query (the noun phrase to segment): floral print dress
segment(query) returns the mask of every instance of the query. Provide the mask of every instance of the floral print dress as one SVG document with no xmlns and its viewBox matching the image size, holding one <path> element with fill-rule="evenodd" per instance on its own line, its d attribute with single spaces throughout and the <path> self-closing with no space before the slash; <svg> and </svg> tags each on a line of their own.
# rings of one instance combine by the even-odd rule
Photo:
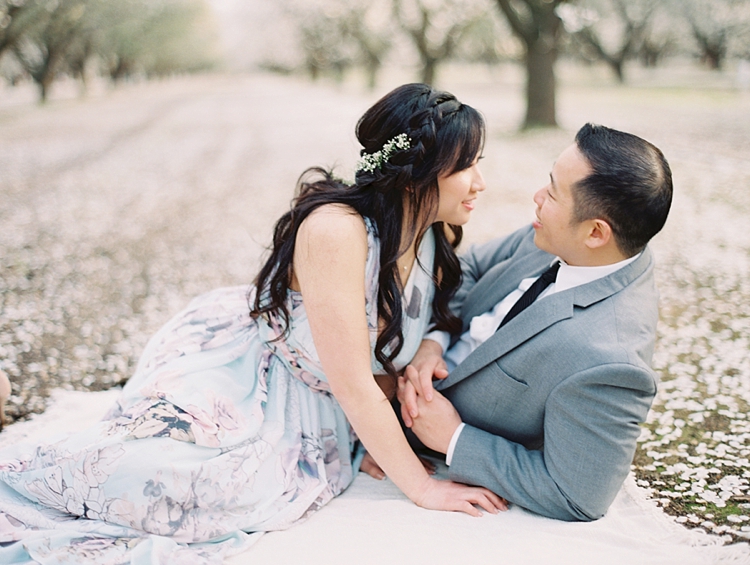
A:
<svg viewBox="0 0 750 565">
<path fill-rule="evenodd" d="M 220 563 L 226 554 L 243 550 L 263 531 L 286 529 L 339 495 L 354 479 L 362 450 L 343 412 L 330 390 L 316 354 L 301 294 L 289 291 L 290 333 L 281 339 L 278 319 L 254 320 L 248 314 L 247 287 L 217 289 L 197 298 L 150 339 L 135 373 L 125 386 L 117 404 L 97 426 L 43 446 L 15 445 L 0 451 L 0 563 Z M 419 265 L 414 266 L 404 292 L 404 345 L 394 364 L 401 369 L 414 355 L 429 323 L 434 286 L 429 268 L 433 265 L 435 243 L 429 229 L 418 250 Z M 373 349 L 377 333 L 377 284 L 379 268 L 379 241 L 372 223 L 365 218 L 368 236 L 366 271 L 366 311 Z M 383 373 L 373 355 L 373 372 Z"/>
</svg>

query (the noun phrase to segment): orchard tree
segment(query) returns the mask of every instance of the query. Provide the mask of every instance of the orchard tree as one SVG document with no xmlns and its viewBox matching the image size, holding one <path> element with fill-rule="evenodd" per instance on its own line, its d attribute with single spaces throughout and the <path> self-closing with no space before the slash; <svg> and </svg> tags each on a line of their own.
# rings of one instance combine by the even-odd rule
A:
<svg viewBox="0 0 750 565">
<path fill-rule="evenodd" d="M 542 127 L 553 127 L 557 125 L 555 96 L 556 92 L 556 83 L 554 70 L 560 46 L 561 36 L 564 30 L 556 9 L 567 0 L 496 0 L 498 7 L 507 20 L 513 32 L 520 40 L 524 48 L 524 61 L 526 69 L 526 113 L 523 128 Z"/>
<path fill-rule="evenodd" d="M 215 67 L 218 61 L 218 54 L 216 48 L 218 44 L 218 30 L 209 5 L 205 0 L 162 0 L 156 3 L 152 1 L 148 4 L 154 6 L 150 12 L 140 35 L 147 47 L 139 63 L 147 76 L 167 76 L 177 73 L 202 71 Z"/>
<path fill-rule="evenodd" d="M 156 2 L 148 0 L 120 0 L 113 2 L 103 0 L 105 4 L 101 18 L 103 22 L 96 50 L 111 80 L 116 83 L 132 75 L 161 76 L 179 72 L 191 72 L 212 67 L 217 61 L 216 46 L 217 42 L 216 29 L 210 15 L 208 5 L 202 0 L 163 0 Z"/>
<path fill-rule="evenodd" d="M 12 48 L 21 38 L 26 31 L 37 22 L 39 16 L 36 12 L 45 7 L 37 0 L 0 0 L 0 56 L 4 52 Z"/>
<path fill-rule="evenodd" d="M 638 53 L 642 65 L 646 67 L 656 67 L 662 58 L 679 50 L 680 40 L 680 35 L 684 35 L 683 30 L 685 26 L 681 25 L 680 18 L 675 16 L 680 12 L 674 9 L 669 2 L 661 2 L 657 7 L 650 23 L 645 30 Z"/>
<path fill-rule="evenodd" d="M 677 3 L 689 24 L 691 32 L 699 51 L 700 58 L 710 69 L 721 70 L 728 55 L 741 56 L 749 51 L 748 41 L 750 41 L 750 2 L 746 0 L 683 0 Z"/>
<path fill-rule="evenodd" d="M 389 11 L 383 2 L 373 2 L 369 0 L 347 2 L 348 10 L 343 15 L 340 21 L 340 28 L 344 38 L 350 39 L 356 47 L 357 52 L 356 63 L 362 65 L 366 73 L 368 86 L 371 90 L 376 86 L 378 74 L 386 57 L 393 46 L 392 22 Z"/>
<path fill-rule="evenodd" d="M 188 72 L 205 69 L 216 63 L 216 30 L 206 0 L 15 0 L 13 6 L 21 5 L 30 11 L 25 26 L 9 44 L 18 62 L 39 87 L 41 103 L 46 101 L 53 82 L 58 75 L 66 73 L 81 79 L 85 83 L 87 62 L 96 54 L 114 81 L 136 72 L 149 76 L 160 76 L 177 72 Z M 19 11 L 11 12 L 5 3 L 4 38 L 11 26 L 20 25 Z"/>
<path fill-rule="evenodd" d="M 456 56 L 458 60 L 474 63 L 483 63 L 491 66 L 499 63 L 504 60 L 519 60 L 519 43 L 507 26 L 507 22 L 493 9 L 489 13 L 487 17 L 480 18 L 472 23 L 466 30 L 463 38 L 457 49 Z"/>
<path fill-rule="evenodd" d="M 710 6 L 706 2 L 692 1 L 684 5 L 684 13 L 690 25 L 692 33 L 700 51 L 701 60 L 711 69 L 720 70 L 723 64 L 726 54 L 729 35 L 732 23 L 727 17 L 728 13 L 721 15 L 722 9 L 719 10 L 719 15 L 712 14 L 714 6 Z"/>
<path fill-rule="evenodd" d="M 84 0 L 56 0 L 45 2 L 42 10 L 35 10 L 35 21 L 13 45 L 12 49 L 17 59 L 39 88 L 40 102 L 46 102 L 52 84 L 57 74 L 65 68 L 66 56 L 70 48 L 85 34 L 88 27 L 86 18 L 87 4 Z"/>
<path fill-rule="evenodd" d="M 650 0 L 581 0 L 577 5 L 569 4 L 560 6 L 557 13 L 563 20 L 566 29 L 582 50 L 589 53 L 591 57 L 602 61 L 610 67 L 620 83 L 625 81 L 624 65 L 627 60 L 635 57 L 640 50 L 652 17 L 658 4 Z"/>
<path fill-rule="evenodd" d="M 350 19 L 350 8 L 345 0 L 325 0 L 313 3 L 303 0 L 286 0 L 284 7 L 286 14 L 295 24 L 303 59 L 303 66 L 314 81 L 326 73 L 332 73 L 338 80 L 342 80 L 346 69 L 355 63 L 357 56 L 357 49 L 351 40 L 351 34 L 343 31 Z"/>
<path fill-rule="evenodd" d="M 120 0 L 116 2 L 108 2 L 103 9 L 103 19 L 106 23 L 103 28 L 101 41 L 96 45 L 96 50 L 106 73 L 115 84 L 139 71 L 139 63 L 148 48 L 141 31 L 149 19 L 151 10 L 146 0 Z"/>
<path fill-rule="evenodd" d="M 360 66 L 366 72 L 368 87 L 374 88 L 380 70 L 393 45 L 394 29 L 390 0 L 322 0 L 312 3 L 307 0 L 285 0 L 283 7 L 290 21 L 294 22 L 300 44 L 304 68 L 314 80 L 326 73 L 332 74 L 339 80 L 343 79 L 344 72 L 351 67 Z"/>
<path fill-rule="evenodd" d="M 401 28 L 410 39 L 418 54 L 421 65 L 421 81 L 427 84 L 434 84 L 436 72 L 439 64 L 455 56 L 457 49 L 469 30 L 484 18 L 490 17 L 488 4 L 481 0 L 393 0 L 393 10 L 395 18 Z"/>
</svg>

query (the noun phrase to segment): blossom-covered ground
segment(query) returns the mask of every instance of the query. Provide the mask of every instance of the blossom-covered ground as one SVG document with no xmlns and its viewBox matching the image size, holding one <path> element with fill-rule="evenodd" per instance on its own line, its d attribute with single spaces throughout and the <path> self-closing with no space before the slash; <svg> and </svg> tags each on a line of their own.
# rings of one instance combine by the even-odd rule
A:
<svg viewBox="0 0 750 565">
<path fill-rule="evenodd" d="M 264 75 L 181 78 L 157 83 L 132 84 L 113 91 L 101 87 L 82 101 L 60 86 L 50 105 L 38 107 L 28 87 L 0 90 L 0 365 L 14 385 L 6 416 L 12 421 L 43 410 L 51 388 L 100 390 L 126 381 L 148 337 L 194 295 L 215 287 L 252 281 L 275 220 L 288 206 L 298 174 L 311 165 L 335 166 L 342 177 L 350 176 L 359 151 L 353 132 L 357 117 L 383 93 L 412 76 L 394 70 L 376 92 L 365 92 L 355 82 L 338 86 Z M 677 520 L 736 541 L 750 536 L 750 238 L 747 222 L 750 204 L 750 95 L 733 89 L 731 77 L 689 69 L 634 73 L 630 86 L 617 87 L 591 69 L 562 68 L 559 95 L 560 129 L 517 133 L 523 111 L 522 76 L 510 66 L 488 74 L 484 69 L 454 69 L 444 75 L 441 85 L 484 112 L 490 128 L 482 166 L 488 186 L 466 231 L 467 244 L 508 232 L 533 218 L 532 194 L 547 180 L 552 162 L 584 122 L 593 121 L 639 134 L 662 148 L 673 168 L 676 193 L 667 228 L 655 239 L 662 318 L 654 365 L 663 380 L 633 465 L 638 480 Z"/>
</svg>

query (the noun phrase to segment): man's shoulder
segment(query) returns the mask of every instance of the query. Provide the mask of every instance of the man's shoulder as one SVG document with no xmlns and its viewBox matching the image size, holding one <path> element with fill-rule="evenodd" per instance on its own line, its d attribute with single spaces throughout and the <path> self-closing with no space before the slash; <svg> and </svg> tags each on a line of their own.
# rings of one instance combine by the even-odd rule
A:
<svg viewBox="0 0 750 565">
<path fill-rule="evenodd" d="M 644 307 L 651 309 L 656 309 L 658 301 L 658 294 L 655 283 L 653 254 L 647 247 L 637 258 L 630 263 L 604 277 L 595 280 L 591 282 L 574 287 L 572 291 L 574 306 L 586 308 L 602 301 L 628 302 L 633 301 L 642 302 Z"/>
<path fill-rule="evenodd" d="M 603 299 L 588 304 L 580 299 L 572 317 L 562 325 L 561 332 L 568 341 L 568 348 L 589 359 L 593 365 L 622 364 L 637 366 L 652 380 L 653 373 L 650 367 L 655 343 L 658 318 L 658 293 L 654 284 L 653 263 L 651 257 L 641 257 L 639 266 L 636 262 L 624 267 L 630 271 L 611 275 L 612 280 L 595 281 L 592 286 L 602 291 Z"/>
</svg>

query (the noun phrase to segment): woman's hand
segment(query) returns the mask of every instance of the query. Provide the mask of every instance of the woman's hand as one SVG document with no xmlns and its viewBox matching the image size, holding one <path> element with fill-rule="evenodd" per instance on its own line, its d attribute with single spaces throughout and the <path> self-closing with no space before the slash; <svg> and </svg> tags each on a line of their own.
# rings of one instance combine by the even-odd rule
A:
<svg viewBox="0 0 750 565">
<path fill-rule="evenodd" d="M 472 516 L 479 517 L 483 514 L 475 506 L 476 504 L 488 512 L 495 514 L 508 509 L 506 501 L 486 488 L 469 486 L 451 481 L 443 481 L 429 478 L 426 482 L 422 491 L 412 500 L 418 505 L 428 509 L 464 512 Z"/>
<path fill-rule="evenodd" d="M 495 514 L 508 509 L 506 501 L 489 490 L 482 487 L 475 487 L 449 481 L 443 481 L 430 478 L 426 481 L 423 491 L 413 500 L 416 504 L 425 508 L 436 510 L 461 511 L 477 517 L 483 514 L 473 505 L 478 505 L 488 512 Z M 361 471 L 380 481 L 385 478 L 385 474 L 368 451 L 364 456 L 360 467 Z M 419 457 L 428 473 L 435 474 L 435 465 L 425 458 Z"/>
</svg>

